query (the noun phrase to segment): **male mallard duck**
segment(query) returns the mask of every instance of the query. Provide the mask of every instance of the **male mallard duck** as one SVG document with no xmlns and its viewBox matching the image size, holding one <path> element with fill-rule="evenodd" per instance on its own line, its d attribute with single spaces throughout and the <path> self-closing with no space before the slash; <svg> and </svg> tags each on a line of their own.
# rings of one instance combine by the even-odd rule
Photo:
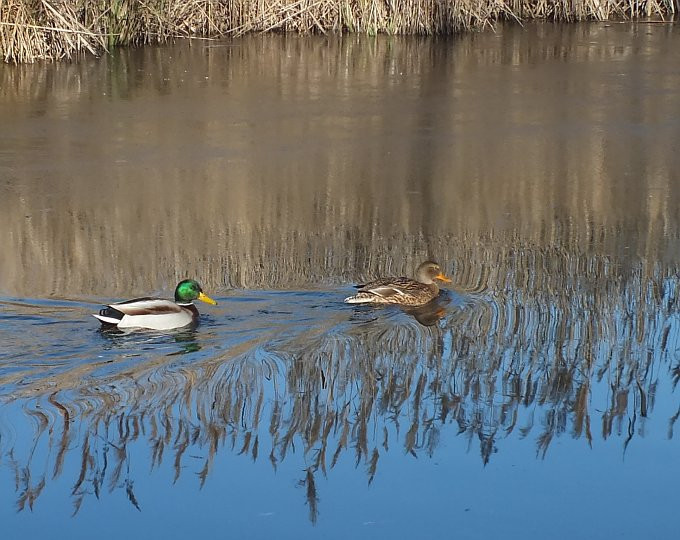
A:
<svg viewBox="0 0 680 540">
<path fill-rule="evenodd" d="M 109 305 L 93 316 L 101 321 L 103 325 L 114 326 L 121 328 L 139 328 L 159 330 L 168 330 L 180 328 L 196 322 L 199 315 L 197 308 L 193 305 L 193 300 L 197 299 L 213 305 L 218 303 L 203 293 L 201 287 L 197 281 L 188 279 L 180 282 L 175 289 L 175 302 L 164 299 L 146 297 Z"/>
<path fill-rule="evenodd" d="M 423 305 L 434 299 L 439 294 L 439 286 L 433 281 L 437 279 L 450 284 L 452 280 L 443 274 L 438 263 L 431 261 L 426 261 L 417 268 L 415 280 L 405 277 L 385 278 L 376 280 L 366 284 L 357 286 L 359 289 L 358 293 L 345 299 L 345 303 L 366 303 L 397 304 L 411 306 Z"/>
</svg>

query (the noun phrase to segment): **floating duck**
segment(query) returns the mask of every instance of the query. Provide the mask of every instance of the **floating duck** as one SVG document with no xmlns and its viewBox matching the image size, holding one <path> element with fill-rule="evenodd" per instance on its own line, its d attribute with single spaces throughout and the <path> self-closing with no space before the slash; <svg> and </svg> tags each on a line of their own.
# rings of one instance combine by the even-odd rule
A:
<svg viewBox="0 0 680 540">
<path fill-rule="evenodd" d="M 192 302 L 197 299 L 216 306 L 217 302 L 203 293 L 200 284 L 194 280 L 188 279 L 180 282 L 177 286 L 174 293 L 175 301 L 157 298 L 145 297 L 108 305 L 97 314 L 92 314 L 105 326 L 115 326 L 121 329 L 138 328 L 160 330 L 170 330 L 184 327 L 198 321 L 199 312 Z"/>
<path fill-rule="evenodd" d="M 425 261 L 416 269 L 416 280 L 404 277 L 382 278 L 363 285 L 357 285 L 359 290 L 356 294 L 345 299 L 344 302 L 353 304 L 362 303 L 395 304 L 407 306 L 418 306 L 426 304 L 438 296 L 439 288 L 434 279 L 447 283 L 451 283 L 451 279 L 444 275 L 438 263 L 431 261 Z"/>
</svg>

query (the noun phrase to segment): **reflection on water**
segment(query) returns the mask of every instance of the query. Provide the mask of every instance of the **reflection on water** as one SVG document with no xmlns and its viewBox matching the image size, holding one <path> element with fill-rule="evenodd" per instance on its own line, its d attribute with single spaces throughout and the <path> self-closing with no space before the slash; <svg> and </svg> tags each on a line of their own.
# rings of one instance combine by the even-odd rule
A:
<svg viewBox="0 0 680 540">
<path fill-rule="evenodd" d="M 680 126 L 675 119 L 680 75 L 668 66 L 677 65 L 676 35 L 663 27 L 649 35 L 635 27 L 574 26 L 550 34 L 544 27 L 454 40 L 394 39 L 253 37 L 224 46 L 123 51 L 117 56 L 70 66 L 2 68 L 2 102 L 0 226 L 8 238 L 0 266 L 4 292 L 26 296 L 57 294 L 135 295 L 194 276 L 210 291 L 220 286 L 285 288 L 365 279 L 378 273 L 412 274 L 416 263 L 429 255 L 453 264 L 474 251 L 474 243 L 550 245 L 622 256 L 672 253 L 678 195 L 672 187 L 679 160 L 674 148 Z M 545 34 L 557 41 L 547 47 Z"/>
<path fill-rule="evenodd" d="M 51 485 L 66 481 L 74 515 L 97 498 L 105 509 L 116 492 L 142 512 L 173 489 L 186 491 L 186 501 L 211 481 L 224 482 L 219 466 L 232 456 L 278 471 L 293 462 L 299 483 L 293 493 L 320 528 L 331 492 L 349 490 L 335 471 L 347 462 L 372 490 L 401 477 L 414 455 L 423 476 L 437 463 L 454 463 L 473 453 L 488 471 L 504 452 L 526 467 L 555 453 L 575 468 L 622 458 L 633 444 L 654 450 L 655 441 L 672 438 L 680 407 L 674 388 L 680 378 L 680 321 L 677 308 L 680 191 L 677 187 L 680 85 L 678 36 L 671 26 L 536 26 L 450 40 L 253 36 L 226 44 L 131 51 L 74 65 L 3 67 L 0 112 L 9 128 L 0 132 L 0 224 L 6 235 L 0 283 L 0 469 L 10 470 L 16 509 L 37 508 Z M 173 334 L 100 332 L 89 314 L 95 304 L 123 296 L 165 291 L 185 276 L 197 277 L 221 303 L 203 311 L 199 328 Z M 432 256 L 454 277 L 454 286 L 432 304 L 416 310 L 343 305 L 350 283 L 386 274 L 412 274 L 416 264 Z M 174 487 L 145 488 L 166 470 Z M 250 489 L 266 492 L 272 484 L 253 478 Z M 575 440 L 566 458 L 559 448 Z M 399 504 L 394 492 L 385 504 Z"/>
<path fill-rule="evenodd" d="M 140 504 L 134 493 L 134 479 L 141 460 L 127 449 L 134 441 L 144 441 L 151 450 L 149 467 L 172 466 L 175 481 L 188 469 L 204 484 L 218 452 L 233 452 L 274 467 L 297 447 L 308 459 L 300 480 L 305 483 L 311 521 L 316 520 L 316 475 L 328 473 L 346 452 L 372 482 L 385 451 L 431 456 L 436 452 L 443 429 L 465 437 L 486 464 L 510 436 L 525 439 L 534 453 L 545 458 L 555 437 L 570 435 L 591 446 L 594 439 L 619 438 L 623 448 L 645 432 L 646 419 L 655 413 L 655 396 L 677 382 L 679 371 L 680 319 L 674 306 L 677 292 L 676 276 L 652 275 L 643 289 L 641 280 L 621 285 L 615 265 L 592 259 L 568 280 L 560 272 L 562 291 L 543 284 L 531 289 L 518 286 L 519 275 L 506 276 L 504 292 L 448 294 L 432 309 L 409 315 L 398 308 L 340 308 L 342 293 L 267 293 L 220 299 L 225 313 L 213 317 L 194 332 L 166 336 L 139 334 L 112 337 L 92 330 L 88 345 L 93 358 L 68 359 L 69 350 L 56 354 L 57 342 L 39 344 L 50 355 L 41 362 L 24 354 L 2 367 L 3 400 L 22 404 L 22 410 L 35 424 L 34 441 L 50 459 L 34 464 L 29 455 L 17 455 L 10 444 L 3 448 L 17 477 L 17 507 L 33 502 L 49 478 L 63 474 L 65 458 L 71 454 L 72 497 L 76 512 L 86 496 L 99 497 L 102 490 L 124 489 L 134 507 Z M 547 266 L 564 270 L 572 263 L 566 254 L 528 250 L 514 259 L 523 276 L 539 276 Z M 6 316 L 7 334 L 19 333 L 24 320 Z M 677 413 L 662 412 L 671 437 Z M 218 319 L 235 310 L 239 314 L 227 324 Z"/>
</svg>

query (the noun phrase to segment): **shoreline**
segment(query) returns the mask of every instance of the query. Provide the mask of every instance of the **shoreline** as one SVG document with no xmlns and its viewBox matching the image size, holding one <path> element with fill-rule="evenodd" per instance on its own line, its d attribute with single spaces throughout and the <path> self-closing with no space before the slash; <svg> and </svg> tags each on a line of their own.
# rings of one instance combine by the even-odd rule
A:
<svg viewBox="0 0 680 540">
<path fill-rule="evenodd" d="M 272 0 L 265 2 L 254 0 L 151 0 L 147 2 L 132 0 L 116 0 L 96 3 L 85 0 L 40 1 L 8 0 L 0 4 L 0 56 L 5 63 L 22 64 L 45 60 L 70 60 L 84 53 L 103 54 L 118 46 L 139 46 L 181 38 L 204 39 L 222 39 L 254 32 L 288 32 L 304 34 L 331 34 L 448 35 L 491 27 L 497 22 L 543 20 L 558 22 L 637 20 L 643 22 L 673 24 L 680 7 L 680 0 L 658 0 L 626 2 L 618 0 L 584 0 L 580 2 L 529 0 L 512 0 L 505 2 L 490 0 Z"/>
</svg>

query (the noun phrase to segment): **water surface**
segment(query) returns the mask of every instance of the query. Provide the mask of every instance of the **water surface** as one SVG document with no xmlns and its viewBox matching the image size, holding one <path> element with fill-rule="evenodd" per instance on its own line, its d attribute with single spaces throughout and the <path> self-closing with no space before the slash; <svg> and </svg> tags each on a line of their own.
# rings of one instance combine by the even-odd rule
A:
<svg viewBox="0 0 680 540">
<path fill-rule="evenodd" d="M 124 51 L 77 63 L 0 68 L 0 228 L 4 233 L 0 272 L 0 515 L 10 537 L 92 538 L 206 536 L 328 538 L 361 537 L 561 538 L 672 537 L 676 503 L 680 360 L 678 296 L 679 241 L 680 37 L 672 24 L 585 25 L 505 27 L 452 39 L 264 36 Z M 203 306 L 199 328 L 171 333 L 103 334 L 90 314 L 110 300 L 152 294 L 170 296 L 177 281 L 188 276 L 197 278 L 220 305 Z M 455 281 L 435 304 L 417 312 L 342 304 L 353 283 L 383 274 L 409 274 L 425 258 L 436 258 Z"/>
</svg>

